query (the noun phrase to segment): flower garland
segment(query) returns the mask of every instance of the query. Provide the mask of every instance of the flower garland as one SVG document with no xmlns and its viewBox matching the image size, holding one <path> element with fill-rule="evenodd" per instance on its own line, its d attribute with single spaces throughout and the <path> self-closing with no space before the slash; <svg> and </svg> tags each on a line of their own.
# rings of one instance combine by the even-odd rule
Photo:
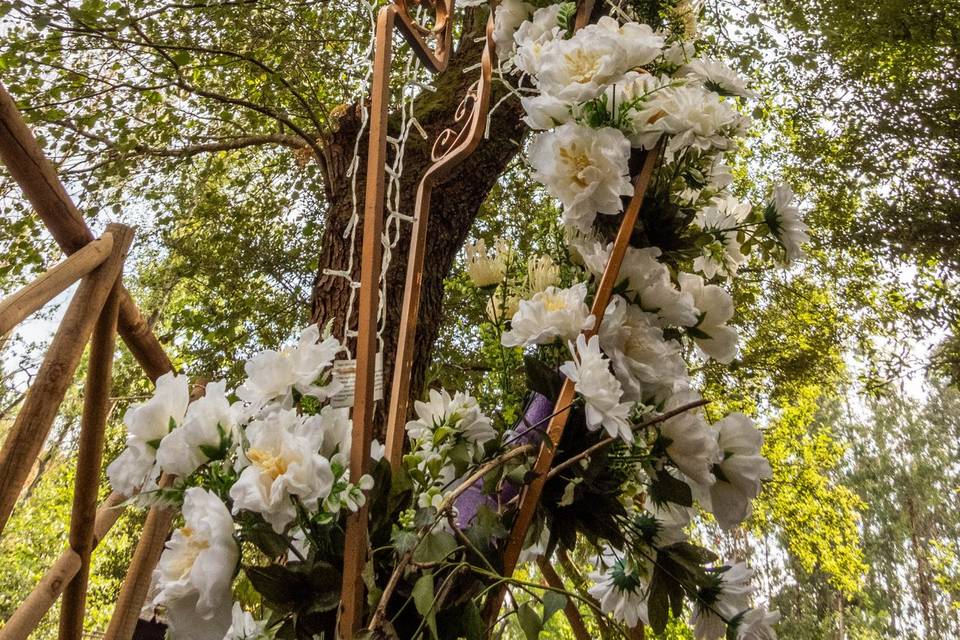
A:
<svg viewBox="0 0 960 640">
<path fill-rule="evenodd" d="M 760 452 L 764 437 L 747 416 L 735 413 L 709 425 L 687 360 L 732 362 L 738 350 L 732 297 L 725 287 L 748 259 L 786 263 L 799 257 L 808 236 L 788 186 L 777 186 L 769 202 L 757 208 L 733 195 L 731 172 L 723 162 L 750 125 L 739 107 L 755 95 L 725 64 L 696 56 L 695 9 L 680 1 L 666 23 L 653 28 L 622 13 L 573 32 L 574 3 L 540 5 L 504 0 L 496 8 L 494 38 L 504 76 L 526 76 L 534 88 L 521 99 L 528 125 L 537 131 L 526 152 L 535 177 L 562 206 L 567 255 L 532 257 L 518 276 L 509 245 L 467 247 L 467 274 L 489 297 L 486 311 L 504 346 L 526 353 L 530 393 L 522 421 L 506 431 L 467 393 L 431 390 L 406 427 L 410 451 L 393 474 L 374 442 L 372 475 L 350 479 L 348 467 L 351 425 L 348 411 L 329 404 L 341 386 L 331 366 L 343 346 L 314 324 L 290 347 L 262 352 L 245 364 L 246 379 L 233 391 L 222 381 L 207 384 L 205 395 L 191 403 L 186 377 L 168 374 L 158 379 L 154 397 L 126 411 L 127 447 L 107 468 L 112 487 L 143 504 L 166 503 L 180 507 L 184 524 L 171 536 L 155 572 L 148 608 L 163 612 L 173 639 L 308 637 L 333 633 L 338 602 L 344 516 L 371 501 L 372 558 L 364 577 L 371 595 L 371 629 L 405 637 L 480 637 L 478 598 L 498 577 L 494 568 L 561 379 L 573 380 L 577 397 L 524 554 L 525 562 L 559 549 L 595 557 L 587 595 L 566 594 L 608 615 L 606 624 L 632 628 L 643 622 L 659 632 L 689 604 L 690 623 L 698 640 L 773 638 L 777 614 L 752 605 L 751 569 L 742 563 L 724 563 L 690 536 L 700 515 L 707 512 L 725 530 L 745 520 L 771 468 Z M 610 229 L 633 192 L 630 169 L 649 153 L 659 154 L 653 181 L 611 300 L 599 327 L 588 306 L 611 249 Z M 238 566 L 265 608 L 257 619 L 235 601 Z M 544 592 L 542 615 L 518 606 L 526 635 L 561 607 Z"/>
</svg>

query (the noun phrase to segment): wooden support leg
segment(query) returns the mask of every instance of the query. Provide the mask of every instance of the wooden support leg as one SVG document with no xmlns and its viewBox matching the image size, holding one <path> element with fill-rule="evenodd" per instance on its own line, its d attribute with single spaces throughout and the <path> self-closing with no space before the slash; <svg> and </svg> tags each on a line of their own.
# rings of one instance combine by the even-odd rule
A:
<svg viewBox="0 0 960 640">
<path fill-rule="evenodd" d="M 43 274 L 27 285 L 0 302 L 0 336 L 5 335 L 28 316 L 39 309 L 78 280 L 90 272 L 108 258 L 112 249 L 113 241 L 112 234 L 104 234 L 101 238 L 92 242 Z"/>
<path fill-rule="evenodd" d="M 81 640 L 91 553 L 93 549 L 97 493 L 102 462 L 105 429 L 110 407 L 111 374 L 116 341 L 116 326 L 119 307 L 120 282 L 119 276 L 100 314 L 92 337 L 81 425 L 69 543 L 80 559 L 80 567 L 63 594 L 59 632 L 59 640 Z"/>
<path fill-rule="evenodd" d="M 103 306 L 116 281 L 133 235 L 133 229 L 122 225 L 111 225 L 107 228 L 113 235 L 114 242 L 110 259 L 84 278 L 72 300 L 51 344 L 39 371 L 0 453 L 0 532 L 7 522 L 22 488 L 49 432 L 60 405 L 70 385 L 84 349 Z"/>
<path fill-rule="evenodd" d="M 576 640 L 591 640 L 591 637 L 576 605 L 569 597 L 566 603 L 564 611 Z M 561 578 L 550 563 L 546 558 L 541 557 L 538 561 L 538 566 L 547 584 L 553 588 L 565 590 L 566 588 Z"/>
</svg>

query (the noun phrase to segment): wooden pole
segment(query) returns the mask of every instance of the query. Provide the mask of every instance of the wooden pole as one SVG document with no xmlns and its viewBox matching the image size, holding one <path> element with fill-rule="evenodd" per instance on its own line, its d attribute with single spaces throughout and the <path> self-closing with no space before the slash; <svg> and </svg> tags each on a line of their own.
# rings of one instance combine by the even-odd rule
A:
<svg viewBox="0 0 960 640">
<path fill-rule="evenodd" d="M 569 408 L 574 398 L 574 384 L 568 377 L 563 383 L 546 434 L 549 441 L 543 444 L 533 467 L 533 479 L 522 491 L 517 515 L 503 557 L 503 575 L 510 577 L 516 568 L 528 530 L 532 522 L 558 446 L 569 417 Z M 600 280 L 591 310 L 596 319 L 593 330 L 583 332 L 588 338 L 598 331 L 615 284 L 651 178 L 659 155 L 659 147 L 647 152 L 642 168 L 634 183 L 634 194 L 625 212 L 605 268 Z M 485 612 L 488 626 L 492 626 L 496 620 L 507 588 L 505 583 L 500 587 L 492 591 L 486 603 Z"/>
<path fill-rule="evenodd" d="M 112 234 L 104 234 L 101 238 L 90 243 L 0 302 L 0 336 L 5 335 L 28 316 L 36 311 L 102 263 L 110 254 L 113 243 Z"/>
<path fill-rule="evenodd" d="M 0 157 L 59 245 L 68 256 L 95 240 L 92 233 L 58 177 L 52 165 L 45 156 L 5 87 L 0 83 Z M 152 380 L 173 369 L 172 364 L 156 337 L 144 321 L 128 292 L 124 289 L 121 294 L 118 330 L 131 352 Z"/>
<path fill-rule="evenodd" d="M 119 307 L 120 281 L 119 276 L 101 312 L 92 337 L 78 449 L 78 455 L 69 541 L 70 546 L 77 554 L 81 563 L 77 573 L 65 589 L 61 606 L 59 633 L 60 640 L 81 640 L 91 553 L 93 549 L 97 494 L 101 469 L 105 429 L 110 407 L 111 374 L 116 342 L 116 330 Z"/>
<path fill-rule="evenodd" d="M 350 462 L 350 476 L 355 483 L 367 470 L 373 428 L 375 359 L 377 348 L 379 285 L 382 257 L 382 240 L 388 103 L 389 99 L 389 70 L 391 65 L 393 32 L 397 8 L 392 4 L 381 8 L 377 19 L 374 66 L 372 76 L 372 92 L 368 158 L 366 176 L 358 315 L 357 361 L 354 402 L 352 416 L 353 426 Z M 341 610 L 338 634 L 345 640 L 353 637 L 361 629 L 364 610 L 364 586 L 361 574 L 367 560 L 368 538 L 367 526 L 368 514 L 366 505 L 347 517 L 345 539 Z"/>
<path fill-rule="evenodd" d="M 127 226 L 112 224 L 108 226 L 114 241 L 110 258 L 87 276 L 81 282 L 52 341 L 42 364 L 0 452 L 0 532 L 5 526 L 23 486 L 48 434 L 66 392 L 73 380 L 73 375 L 102 308 L 117 279 L 133 236 L 133 230 Z"/>
<path fill-rule="evenodd" d="M 567 618 L 576 640 L 591 640 L 591 637 L 576 605 L 569 597 L 564 607 L 564 612 Z M 554 589 L 567 590 L 561 578 L 547 558 L 541 557 L 538 561 L 538 565 L 546 583 Z"/>
<path fill-rule="evenodd" d="M 67 548 L 41 579 L 35 588 L 0 629 L 0 640 L 22 640 L 28 637 L 56 601 L 65 587 L 78 572 L 82 564 L 80 556 L 71 548 Z M 122 504 L 127 498 L 114 491 L 97 511 L 94 528 L 93 548 L 96 547 L 123 512 Z"/>
</svg>

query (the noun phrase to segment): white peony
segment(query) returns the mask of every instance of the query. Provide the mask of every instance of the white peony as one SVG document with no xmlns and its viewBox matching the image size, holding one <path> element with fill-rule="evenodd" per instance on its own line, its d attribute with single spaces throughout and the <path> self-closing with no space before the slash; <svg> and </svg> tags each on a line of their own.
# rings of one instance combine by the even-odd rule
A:
<svg viewBox="0 0 960 640">
<path fill-rule="evenodd" d="M 587 288 L 585 283 L 579 283 L 567 289 L 548 287 L 543 291 L 537 293 L 529 300 L 520 300 L 519 309 L 511 318 L 511 330 L 503 334 L 501 341 L 504 346 L 510 347 L 552 343 L 558 338 L 567 342 L 574 340 L 581 332 L 593 328 L 594 318 L 585 302 Z"/>
<path fill-rule="evenodd" d="M 191 487 L 185 491 L 183 508 L 184 526 L 174 531 L 167 543 L 154 572 L 154 579 L 157 592 L 153 604 L 166 608 L 170 636 L 177 639 L 204 640 L 221 640 L 230 626 L 231 581 L 239 558 L 239 550 L 233 536 L 234 526 L 229 510 L 216 495 L 198 487 Z"/>
<path fill-rule="evenodd" d="M 231 624 L 223 640 L 272 640 L 274 634 L 268 629 L 269 621 L 265 620 L 257 620 L 248 612 L 244 611 L 240 603 L 234 602 L 231 617 L 232 619 Z"/>
<path fill-rule="evenodd" d="M 698 59 L 690 62 L 679 69 L 676 75 L 683 76 L 692 76 L 701 80 L 707 89 L 721 95 L 730 96 L 737 96 L 745 98 L 756 98 L 759 94 L 747 88 L 746 81 L 721 61 L 705 59 Z"/>
<path fill-rule="evenodd" d="M 514 45 L 514 35 L 517 29 L 533 12 L 536 7 L 521 0 L 502 0 L 495 9 L 494 30 L 492 35 L 496 48 L 498 58 L 503 61 L 508 60 Z"/>
<path fill-rule="evenodd" d="M 320 501 L 327 497 L 332 489 L 334 477 L 328 460 L 318 453 L 325 434 L 310 421 L 302 421 L 293 410 L 280 410 L 252 422 L 245 431 L 250 443 L 238 465 L 242 470 L 237 481 L 230 490 L 235 512 L 246 510 L 258 513 L 279 533 L 296 517 L 296 510 L 292 497 L 296 498 L 309 512 L 318 511 Z"/>
<path fill-rule="evenodd" d="M 807 225 L 803 222 L 799 210 L 794 201 L 795 197 L 791 188 L 786 184 L 780 184 L 774 191 L 773 200 L 767 207 L 765 213 L 765 221 L 775 239 L 780 243 L 785 253 L 784 263 L 787 264 L 804 256 L 802 245 L 810 241 Z"/>
<path fill-rule="evenodd" d="M 715 479 L 711 469 L 717 461 L 719 452 L 716 440 L 710 428 L 705 421 L 699 408 L 685 411 L 661 423 L 659 429 L 662 437 L 666 439 L 666 453 L 679 470 L 696 483 L 706 486 L 712 485 Z M 673 395 L 664 406 L 665 413 L 700 400 L 699 394 L 692 390 L 684 390 Z"/>
<path fill-rule="evenodd" d="M 612 557 L 612 567 L 604 571 L 592 573 L 589 578 L 595 583 L 588 591 L 599 603 L 602 612 L 625 624 L 631 628 L 637 627 L 639 623 L 649 624 L 646 596 L 648 588 L 645 577 L 628 559 Z"/>
<path fill-rule="evenodd" d="M 555 129 L 538 134 L 530 145 L 529 160 L 535 171 L 534 178 L 546 186 L 551 195 L 559 199 L 564 207 L 564 222 L 586 233 L 590 230 L 597 213 L 614 215 L 622 210 L 621 196 L 631 196 L 634 190 L 629 178 L 630 143 L 620 130 L 608 127 L 595 129 L 569 122 Z"/>
<path fill-rule="evenodd" d="M 780 615 L 778 611 L 774 611 L 768 612 L 765 607 L 761 606 L 751 609 L 743 615 L 737 628 L 737 640 L 777 640 L 777 636 L 773 627 L 780 620 Z"/>
<path fill-rule="evenodd" d="M 693 265 L 695 270 L 703 274 L 708 280 L 719 274 L 731 279 L 746 259 L 742 253 L 738 235 L 740 227 L 750 214 L 751 207 L 749 203 L 740 201 L 730 194 L 714 197 L 710 205 L 697 212 L 694 221 L 703 231 L 713 237 L 713 242 L 705 247 L 702 254 L 695 259 Z"/>
<path fill-rule="evenodd" d="M 594 24 L 585 26 L 581 31 L 585 38 L 611 36 L 618 42 L 625 52 L 623 63 L 627 69 L 634 69 L 648 65 L 660 56 L 665 42 L 664 36 L 655 32 L 649 25 L 635 22 L 628 22 L 622 25 L 615 19 L 609 16 L 603 16 Z"/>
<path fill-rule="evenodd" d="M 672 340 L 665 340 L 661 329 L 653 323 L 655 318 L 638 307 L 627 303 L 622 297 L 614 295 L 608 307 L 599 331 L 600 344 L 603 350 L 610 358 L 614 373 L 623 386 L 623 400 L 634 402 L 653 400 L 658 403 L 679 389 L 687 386 L 687 367 L 681 356 L 679 344 Z"/>
<path fill-rule="evenodd" d="M 727 629 L 724 619 L 731 620 L 740 613 L 747 610 L 753 590 L 751 584 L 754 571 L 742 563 L 738 563 L 725 567 L 714 577 L 715 584 L 700 591 L 700 599 L 695 603 L 690 622 L 694 627 L 694 635 L 697 640 L 718 640 L 725 637 Z"/>
<path fill-rule="evenodd" d="M 544 130 L 551 129 L 566 123 L 574 119 L 574 105 L 568 102 L 547 94 L 538 95 L 520 98 L 525 114 L 523 121 L 535 130 Z"/>
<path fill-rule="evenodd" d="M 336 380 L 332 380 L 323 385 L 317 385 L 318 380 L 331 366 L 334 359 L 343 347 L 335 337 L 327 337 L 320 341 L 320 328 L 315 324 L 304 329 L 296 345 L 283 348 L 279 351 L 266 350 L 258 354 L 245 364 L 247 379 L 237 390 L 237 395 L 243 400 L 258 406 L 278 398 L 286 409 L 292 405 L 292 390 L 323 400 L 339 391 L 342 385 Z"/>
<path fill-rule="evenodd" d="M 141 489 L 152 489 L 159 471 L 155 466 L 157 449 L 164 437 L 182 422 L 189 402 L 188 380 L 186 376 L 177 376 L 171 372 L 157 378 L 154 395 L 148 401 L 131 406 L 124 415 L 124 422 L 127 428 L 126 449 L 107 467 L 107 474 L 114 489 L 123 495 L 131 496 Z"/>
<path fill-rule="evenodd" d="M 493 428 L 490 420 L 481 410 L 475 398 L 462 392 L 457 392 L 452 396 L 445 390 L 430 389 L 428 402 L 417 401 L 413 404 L 418 418 L 407 423 L 406 428 L 409 437 L 415 441 L 426 440 L 433 446 L 441 446 L 443 439 L 451 435 L 457 436 L 473 446 L 474 455 L 482 453 L 482 445 L 496 437 L 496 432 Z"/>
<path fill-rule="evenodd" d="M 680 283 L 681 291 L 691 296 L 698 312 L 698 323 L 688 330 L 701 350 L 709 356 L 724 364 L 729 364 L 736 354 L 738 335 L 736 329 L 725 324 L 734 316 L 734 308 L 732 298 L 726 290 L 716 285 L 706 285 L 700 275 L 680 273 L 678 278 Z"/>
<path fill-rule="evenodd" d="M 156 454 L 157 462 L 162 471 L 179 476 L 187 476 L 209 460 L 207 452 L 219 449 L 222 444 L 233 443 L 236 427 L 235 415 L 226 396 L 226 385 L 224 381 L 206 384 L 205 395 L 189 405 L 182 425 L 174 430 L 161 441 Z"/>
<path fill-rule="evenodd" d="M 606 85 L 617 81 L 630 67 L 626 50 L 619 35 L 608 30 L 585 27 L 568 39 L 554 39 L 540 52 L 537 76 L 540 91 L 572 103 L 578 103 L 590 100 L 600 94 Z"/>
<path fill-rule="evenodd" d="M 562 31 L 558 21 L 561 4 L 553 4 L 536 10 L 531 18 L 520 25 L 513 36 L 516 47 L 516 54 L 513 59 L 513 64 L 524 73 L 535 76 L 539 73 L 540 62 L 544 49 L 548 48 L 554 40 L 559 39 Z"/>
<path fill-rule="evenodd" d="M 763 435 L 754 425 L 751 419 L 740 413 L 732 413 L 714 425 L 718 439 L 718 445 L 722 459 L 715 468 L 717 481 L 710 487 L 705 506 L 713 512 L 720 526 L 725 529 L 733 528 L 745 520 L 752 511 L 752 500 L 759 495 L 763 480 L 772 478 L 770 464 L 760 453 L 763 441 Z"/>
<path fill-rule="evenodd" d="M 628 402 L 621 402 L 623 391 L 620 383 L 610 370 L 610 362 L 601 352 L 598 336 L 592 336 L 588 342 L 583 334 L 577 336 L 576 347 L 569 345 L 574 360 L 565 362 L 560 368 L 560 372 L 575 383 L 575 390 L 584 400 L 587 427 L 592 431 L 603 427 L 611 437 L 618 437 L 629 443 L 633 442 L 633 433 L 628 419 L 632 405 Z"/>
<path fill-rule="evenodd" d="M 653 127 L 672 137 L 667 145 L 668 157 L 673 157 L 689 147 L 700 152 L 706 152 L 714 149 L 723 151 L 733 148 L 731 138 L 741 135 L 746 127 L 746 121 L 734 108 L 722 100 L 717 94 L 707 91 L 696 83 L 665 89 L 658 99 L 658 105 L 663 113 Z"/>
</svg>

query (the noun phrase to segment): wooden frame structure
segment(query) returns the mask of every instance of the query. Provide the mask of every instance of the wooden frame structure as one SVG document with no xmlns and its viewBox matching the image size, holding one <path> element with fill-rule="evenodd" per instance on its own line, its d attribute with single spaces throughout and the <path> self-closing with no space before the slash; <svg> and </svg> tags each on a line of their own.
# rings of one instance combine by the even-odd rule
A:
<svg viewBox="0 0 960 640">
<path fill-rule="evenodd" d="M 111 224 L 100 238 L 95 238 L 4 87 L 0 84 L 0 157 L 68 258 L 0 303 L 0 336 L 78 281 L 79 285 L 13 427 L 0 452 L 0 533 L 5 525 L 47 435 L 88 341 L 91 346 L 82 413 L 78 463 L 68 547 L 0 631 L 0 640 L 25 639 L 62 594 L 60 639 L 81 639 L 91 552 L 120 516 L 126 496 L 113 492 L 99 508 L 95 505 L 109 403 L 112 362 L 118 333 L 151 381 L 172 370 L 172 363 L 121 282 L 122 265 L 133 238 L 132 228 Z M 358 312 L 357 362 L 350 469 L 355 479 L 366 473 L 373 428 L 374 384 L 385 187 L 385 169 L 393 28 L 397 28 L 426 67 L 435 74 L 448 68 L 452 47 L 454 0 L 395 0 L 379 11 L 376 25 Z M 394 469 L 401 463 L 422 277 L 431 194 L 476 149 L 484 134 L 490 107 L 495 53 L 492 10 L 486 28 L 479 79 L 472 85 L 456 113 L 456 129 L 445 129 L 434 143 L 432 161 L 417 189 L 397 352 L 387 420 L 386 457 Z M 130 640 L 151 579 L 172 524 L 173 513 L 156 508 L 150 510 L 106 634 L 106 640 Z M 503 555 L 504 577 L 512 576 L 568 418 L 575 391 L 570 380 L 564 382 L 534 466 L 535 477 L 520 493 L 519 512 Z M 348 639 L 361 629 L 365 599 L 362 572 L 368 558 L 367 512 L 364 507 L 347 519 L 339 635 Z M 656 150 L 646 155 L 591 308 L 600 326 L 655 165 Z M 492 591 L 484 607 L 488 627 L 493 627 L 506 594 L 506 584 Z M 428 31 L 413 19 L 408 2 L 430 6 L 434 12 L 434 28 Z M 575 606 L 564 609 L 577 640 L 590 637 Z M 579 0 L 575 24 L 577 30 L 588 23 L 595 1 Z M 543 562 L 540 569 L 548 585 L 560 588 L 563 581 L 549 563 Z M 173 481 L 164 475 L 161 485 Z"/>
</svg>

